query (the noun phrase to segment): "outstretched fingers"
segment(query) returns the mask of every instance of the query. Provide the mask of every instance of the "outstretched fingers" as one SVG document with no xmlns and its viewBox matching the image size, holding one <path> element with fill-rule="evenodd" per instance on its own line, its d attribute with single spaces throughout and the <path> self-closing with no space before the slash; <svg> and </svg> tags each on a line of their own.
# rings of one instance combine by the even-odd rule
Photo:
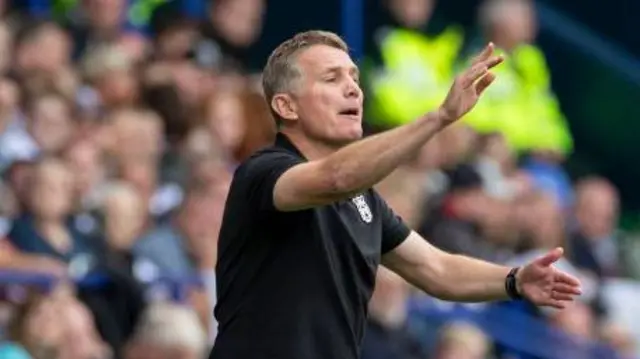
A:
<svg viewBox="0 0 640 359">
<path fill-rule="evenodd" d="M 558 247 L 550 251 L 543 256 L 539 257 L 536 261 L 536 265 L 543 267 L 549 267 L 560 259 L 563 255 L 564 251 L 562 248 Z"/>
<path fill-rule="evenodd" d="M 557 271 L 554 275 L 554 280 L 555 282 L 565 284 L 572 287 L 580 289 L 579 288 L 581 283 L 580 282 L 577 278 L 567 273 L 561 271 Z"/>
<path fill-rule="evenodd" d="M 563 309 L 566 307 L 567 303 L 567 301 L 560 300 L 551 298 L 546 300 L 541 304 L 544 306 L 550 307 L 558 309 Z"/>
<path fill-rule="evenodd" d="M 494 44 L 490 42 L 485 47 L 479 54 L 475 56 L 471 62 L 472 66 L 479 64 L 486 61 L 491 57 L 495 50 L 495 48 Z"/>
<path fill-rule="evenodd" d="M 562 293 L 572 295 L 574 296 L 579 295 L 582 293 L 579 287 L 577 286 L 567 284 L 563 283 L 555 283 L 552 288 L 553 292 Z"/>
<path fill-rule="evenodd" d="M 491 69 L 502 63 L 504 61 L 504 57 L 501 55 L 497 56 L 495 56 L 491 57 L 485 61 L 484 62 L 484 63 L 488 69 Z"/>
<path fill-rule="evenodd" d="M 479 80 L 476 84 L 476 93 L 479 95 L 483 93 L 494 81 L 496 77 L 493 73 L 489 72 Z"/>
<path fill-rule="evenodd" d="M 489 73 L 489 70 L 493 68 L 504 61 L 502 56 L 495 56 L 488 59 L 475 64 L 468 69 L 462 74 L 461 83 L 464 90 L 470 88 L 480 80 L 484 80 L 481 85 L 477 86 L 478 92 L 481 88 L 484 91 L 495 79 L 495 75 Z M 488 78 L 485 76 L 489 74 L 491 75 Z"/>
<path fill-rule="evenodd" d="M 480 78 L 482 78 L 489 72 L 487 67 L 483 62 L 478 64 L 474 65 L 463 73 L 461 79 L 461 85 L 464 90 L 471 88 Z"/>
</svg>

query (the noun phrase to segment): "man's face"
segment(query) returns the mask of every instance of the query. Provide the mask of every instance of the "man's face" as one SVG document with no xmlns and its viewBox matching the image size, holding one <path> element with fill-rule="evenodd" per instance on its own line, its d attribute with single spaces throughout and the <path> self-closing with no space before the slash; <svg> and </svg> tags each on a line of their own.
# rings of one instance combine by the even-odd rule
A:
<svg viewBox="0 0 640 359">
<path fill-rule="evenodd" d="M 295 109 L 302 128 L 306 134 L 318 140 L 340 145 L 357 140 L 362 136 L 362 120 L 363 94 L 359 84 L 359 71 L 347 53 L 339 49 L 323 45 L 317 45 L 309 48 L 301 52 L 296 60 L 301 76 L 292 95 Z"/>
</svg>

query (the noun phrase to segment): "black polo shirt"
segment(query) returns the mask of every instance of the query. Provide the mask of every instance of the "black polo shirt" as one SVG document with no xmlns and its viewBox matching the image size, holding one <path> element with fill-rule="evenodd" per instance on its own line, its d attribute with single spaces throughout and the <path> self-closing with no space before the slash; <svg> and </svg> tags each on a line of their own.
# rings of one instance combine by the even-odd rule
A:
<svg viewBox="0 0 640 359">
<path fill-rule="evenodd" d="M 275 145 L 256 153 L 236 170 L 227 201 L 219 239 L 217 272 L 218 298 L 215 315 L 219 323 L 219 331 L 210 359 L 355 359 L 359 357 L 366 322 L 368 302 L 374 287 L 376 270 L 382 255 L 399 245 L 411 231 L 374 190 L 369 190 L 351 199 L 316 208 L 293 212 L 280 212 L 275 209 L 273 201 L 273 189 L 278 178 L 288 169 L 305 161 L 302 155 L 283 134 L 278 134 Z"/>
</svg>

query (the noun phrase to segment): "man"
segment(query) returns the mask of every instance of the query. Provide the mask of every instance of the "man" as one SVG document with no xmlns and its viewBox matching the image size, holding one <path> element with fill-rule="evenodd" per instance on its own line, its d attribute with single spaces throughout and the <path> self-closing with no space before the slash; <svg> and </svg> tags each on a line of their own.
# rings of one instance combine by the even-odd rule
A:
<svg viewBox="0 0 640 359">
<path fill-rule="evenodd" d="M 279 46 L 270 57 L 263 73 L 264 92 L 280 128 L 275 145 L 255 154 L 237 169 L 229 193 L 220 234 L 217 270 L 218 302 L 215 313 L 219 323 L 219 332 L 210 359 L 327 359 L 358 359 L 367 314 L 367 304 L 372 293 L 377 267 L 381 263 L 427 293 L 446 300 L 471 302 L 505 299 L 522 295 L 536 304 L 561 307 L 579 293 L 579 283 L 573 278 L 554 269 L 550 265 L 562 256 L 562 249 L 557 249 L 518 271 L 438 250 L 406 226 L 371 188 L 404 161 L 412 158 L 435 133 L 458 119 L 473 107 L 481 93 L 495 79 L 489 70 L 501 62 L 502 58 L 492 56 L 493 46 L 489 45 L 470 68 L 456 79 L 442 106 L 404 126 L 361 140 L 362 92 L 358 84 L 358 70 L 348 55 L 346 44 L 335 34 L 319 31 L 311 31 L 296 35 Z"/>
</svg>

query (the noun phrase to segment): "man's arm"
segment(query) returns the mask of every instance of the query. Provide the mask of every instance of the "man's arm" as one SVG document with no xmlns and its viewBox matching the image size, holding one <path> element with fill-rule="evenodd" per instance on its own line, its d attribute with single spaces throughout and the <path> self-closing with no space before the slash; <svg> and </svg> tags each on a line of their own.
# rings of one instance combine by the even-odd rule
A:
<svg viewBox="0 0 640 359">
<path fill-rule="evenodd" d="M 383 265 L 394 271 L 412 284 L 430 295 L 443 300 L 461 302 L 478 302 L 498 300 L 504 300 L 509 298 L 505 288 L 505 280 L 511 268 L 502 266 L 460 255 L 456 255 L 445 252 L 430 244 L 417 233 L 412 232 L 406 240 L 393 250 L 384 255 L 382 261 Z"/>
<path fill-rule="evenodd" d="M 325 158 L 296 165 L 282 174 L 277 181 L 274 188 L 274 203 L 276 208 L 283 211 L 297 210 L 322 205 L 346 198 L 370 188 L 392 172 L 396 167 L 410 158 L 435 134 L 442 128 L 443 120 L 440 112 L 432 112 L 411 123 L 377 135 L 366 138 L 343 148 Z"/>
<path fill-rule="evenodd" d="M 431 245 L 417 233 L 412 232 L 405 241 L 383 256 L 383 265 L 400 275 L 409 282 L 431 295 L 444 300 L 462 302 L 476 302 L 508 299 L 506 280 L 511 268 L 497 265 L 468 257 L 446 253 Z M 578 279 L 557 269 L 553 266 L 563 255 L 563 248 L 556 248 L 519 269 L 509 284 L 510 294 L 523 297 L 538 306 L 546 306 L 562 309 L 577 296 L 581 294 L 580 283 Z"/>
<path fill-rule="evenodd" d="M 346 198 L 370 188 L 387 176 L 399 165 L 415 155 L 418 151 L 430 138 L 444 127 L 460 118 L 474 106 L 483 90 L 487 88 L 495 77 L 488 70 L 503 61 L 501 57 L 492 57 L 493 49 L 491 44 L 478 58 L 474 65 L 455 80 L 449 94 L 440 109 L 429 113 L 413 122 L 386 132 L 359 141 L 343 148 L 323 159 L 297 165 L 284 172 L 278 179 L 274 186 L 273 203 L 276 209 L 283 211 L 292 211 L 327 204 Z"/>
</svg>

